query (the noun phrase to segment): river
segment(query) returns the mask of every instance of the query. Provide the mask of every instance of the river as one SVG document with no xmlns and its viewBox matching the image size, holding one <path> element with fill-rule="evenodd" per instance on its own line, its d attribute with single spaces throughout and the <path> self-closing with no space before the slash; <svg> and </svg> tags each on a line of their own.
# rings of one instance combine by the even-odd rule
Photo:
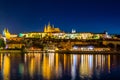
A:
<svg viewBox="0 0 120 80">
<path fill-rule="evenodd" d="M 23 53 L 25 54 L 17 53 L 0 53 L 0 80 L 120 80 L 120 55 L 100 54 L 77 54 L 53 53 Z"/>
</svg>

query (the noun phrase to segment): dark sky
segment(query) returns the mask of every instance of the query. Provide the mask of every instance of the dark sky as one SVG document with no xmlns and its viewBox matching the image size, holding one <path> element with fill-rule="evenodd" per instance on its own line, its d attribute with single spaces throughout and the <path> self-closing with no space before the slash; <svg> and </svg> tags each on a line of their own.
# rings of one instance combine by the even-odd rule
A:
<svg viewBox="0 0 120 80">
<path fill-rule="evenodd" d="M 78 33 L 79 32 L 102 32 L 107 31 L 110 33 L 119 33 L 120 35 L 120 4 L 119 0 L 77 0 L 0 0 L 0 31 L 2 34 L 2 29 L 3 31 L 4 27 L 7 27 L 11 33 L 27 32 L 36 31 L 43 31 L 44 26 L 46 23 L 47 25 L 49 21 L 50 23 L 55 25 L 55 27 L 59 27 L 62 30 L 66 32 L 71 32 L 71 29 L 76 29 Z"/>
</svg>

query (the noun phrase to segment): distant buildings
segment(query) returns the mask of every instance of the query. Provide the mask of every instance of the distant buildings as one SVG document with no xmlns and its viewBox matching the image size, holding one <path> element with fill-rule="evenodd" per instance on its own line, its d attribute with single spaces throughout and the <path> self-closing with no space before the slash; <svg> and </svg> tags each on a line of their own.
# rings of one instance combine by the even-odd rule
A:
<svg viewBox="0 0 120 80">
<path fill-rule="evenodd" d="M 10 34 L 9 30 L 6 28 L 3 30 L 3 36 L 4 36 L 8 39 L 15 37 L 19 36 L 16 34 Z"/>
<path fill-rule="evenodd" d="M 48 23 L 47 27 L 45 24 L 44 31 L 45 32 L 33 32 L 19 33 L 18 35 L 14 34 L 10 34 L 10 33 L 6 27 L 3 32 L 3 37 L 4 35 L 7 39 L 20 37 L 23 38 L 21 37 L 28 38 L 41 38 L 39 39 L 46 38 L 61 39 L 79 39 L 77 40 L 85 39 L 89 40 L 90 39 L 94 39 L 109 38 L 113 38 L 106 32 L 102 33 L 98 33 L 86 32 L 81 32 L 77 33 L 76 30 L 72 29 L 72 32 L 71 33 L 67 33 L 63 32 L 58 28 L 54 28 L 56 27 L 50 25 L 50 23 Z"/>
<path fill-rule="evenodd" d="M 58 28 L 54 28 L 56 27 L 50 25 L 50 22 L 48 25 L 44 27 L 44 31 L 42 32 L 33 32 L 19 33 L 18 35 L 16 34 L 11 34 L 7 28 L 6 27 L 3 31 L 3 35 L 0 35 L 1 38 L 3 38 L 6 45 L 6 49 L 17 49 L 21 48 L 26 47 L 26 46 L 30 48 L 31 46 L 35 46 L 37 45 L 41 47 L 45 46 L 46 44 L 50 44 L 49 43 L 48 39 L 49 40 L 53 41 L 55 43 L 54 45 L 60 49 L 67 49 L 65 50 L 74 48 L 73 46 L 74 44 L 78 44 L 80 45 L 82 44 L 87 45 L 87 48 L 86 46 L 80 47 L 79 46 L 77 50 L 81 50 L 85 51 L 90 50 L 92 49 L 88 47 L 90 45 L 94 45 L 94 51 L 107 50 L 107 51 L 111 48 L 105 48 L 97 47 L 96 45 L 102 46 L 102 44 L 104 45 L 104 40 L 119 40 L 119 37 L 118 37 L 111 35 L 110 35 L 106 32 L 100 33 L 84 32 L 76 32 L 75 28 L 74 30 L 73 28 L 71 33 L 66 33 L 62 31 Z M 98 42 L 101 41 L 102 40 L 103 38 L 103 42 Z M 61 41 L 61 43 L 57 43 L 57 42 Z M 105 43 L 106 46 L 108 44 L 106 43 Z M 100 41 L 98 41 L 95 40 L 99 40 Z M 44 42 L 44 45 L 41 45 L 43 44 Z M 95 42 L 93 41 L 97 41 L 96 42 Z M 67 44 L 66 42 L 67 40 Z M 92 40 L 93 42 L 91 42 Z M 59 46 L 57 45 L 59 44 Z M 44 41 L 41 41 L 42 40 Z M 55 40 L 57 41 L 54 41 Z M 75 48 L 76 50 L 76 47 Z"/>
</svg>

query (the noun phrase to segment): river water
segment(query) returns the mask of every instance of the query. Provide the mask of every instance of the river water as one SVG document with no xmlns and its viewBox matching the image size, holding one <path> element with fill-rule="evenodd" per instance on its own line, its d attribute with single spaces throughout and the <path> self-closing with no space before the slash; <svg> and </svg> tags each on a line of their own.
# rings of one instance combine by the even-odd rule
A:
<svg viewBox="0 0 120 80">
<path fill-rule="evenodd" d="M 0 80 L 120 80 L 120 55 L 98 54 L 70 54 L 48 53 L 28 53 L 24 54 L 18 53 L 0 53 Z"/>
</svg>

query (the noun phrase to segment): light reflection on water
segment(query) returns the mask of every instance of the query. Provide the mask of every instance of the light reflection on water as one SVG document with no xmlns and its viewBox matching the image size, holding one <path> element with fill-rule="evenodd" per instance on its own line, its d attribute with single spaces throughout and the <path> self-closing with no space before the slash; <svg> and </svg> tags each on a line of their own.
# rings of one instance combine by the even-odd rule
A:
<svg viewBox="0 0 120 80">
<path fill-rule="evenodd" d="M 99 54 L 95 55 L 89 54 L 67 54 L 49 53 L 28 53 L 24 54 L 12 53 L 0 53 L 0 75 L 1 79 L 0 80 L 37 80 L 59 80 L 68 79 L 72 80 L 81 79 L 100 79 L 102 74 L 102 76 L 103 76 L 107 74 L 111 76 L 112 70 L 110 69 L 120 69 L 120 56 L 118 55 L 103 55 Z M 118 71 L 119 73 L 119 70 Z"/>
</svg>

